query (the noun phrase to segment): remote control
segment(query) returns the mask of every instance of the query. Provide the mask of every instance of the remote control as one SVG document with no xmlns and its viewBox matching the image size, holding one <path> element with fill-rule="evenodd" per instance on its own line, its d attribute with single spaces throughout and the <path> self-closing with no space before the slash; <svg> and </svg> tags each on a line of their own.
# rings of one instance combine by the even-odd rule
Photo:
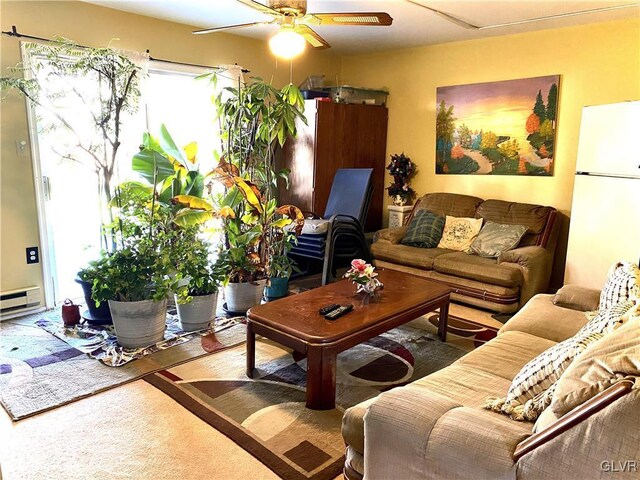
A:
<svg viewBox="0 0 640 480">
<path fill-rule="evenodd" d="M 349 305 L 340 306 L 340 307 L 325 315 L 325 319 L 333 321 L 340 317 L 344 315 L 353 309 L 353 305 L 349 303 Z"/>
<path fill-rule="evenodd" d="M 320 316 L 321 315 L 326 315 L 331 312 L 339 308 L 341 306 L 338 304 L 330 304 L 319 309 Z"/>
</svg>

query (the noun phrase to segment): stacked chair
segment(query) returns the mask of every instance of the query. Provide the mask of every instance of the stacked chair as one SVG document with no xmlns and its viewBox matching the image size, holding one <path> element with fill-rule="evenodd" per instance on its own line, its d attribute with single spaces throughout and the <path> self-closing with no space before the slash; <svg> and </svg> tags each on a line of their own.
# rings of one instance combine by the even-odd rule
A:
<svg viewBox="0 0 640 480">
<path fill-rule="evenodd" d="M 308 268 L 304 275 L 312 274 L 311 265 L 322 260 L 322 285 L 326 285 L 336 273 L 337 268 L 348 265 L 353 258 L 363 258 L 369 263 L 372 259 L 365 236 L 363 226 L 366 220 L 373 188 L 372 179 L 373 169 L 355 169 L 338 169 L 335 175 L 326 208 L 322 218 L 312 213 L 308 217 L 302 234 L 298 236 L 298 244 L 290 251 L 290 256 L 300 263 L 305 258 Z"/>
</svg>

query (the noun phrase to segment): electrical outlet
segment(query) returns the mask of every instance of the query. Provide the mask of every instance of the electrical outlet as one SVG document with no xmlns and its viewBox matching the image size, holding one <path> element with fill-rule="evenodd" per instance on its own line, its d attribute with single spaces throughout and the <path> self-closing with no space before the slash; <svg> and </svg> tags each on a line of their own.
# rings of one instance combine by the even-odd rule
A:
<svg viewBox="0 0 640 480">
<path fill-rule="evenodd" d="M 27 264 L 32 264 L 39 263 L 39 251 L 38 247 L 30 247 L 26 248 L 26 256 Z"/>
<path fill-rule="evenodd" d="M 22 157 L 24 157 L 28 155 L 27 142 L 26 140 L 20 140 L 15 142 L 17 156 Z"/>
</svg>

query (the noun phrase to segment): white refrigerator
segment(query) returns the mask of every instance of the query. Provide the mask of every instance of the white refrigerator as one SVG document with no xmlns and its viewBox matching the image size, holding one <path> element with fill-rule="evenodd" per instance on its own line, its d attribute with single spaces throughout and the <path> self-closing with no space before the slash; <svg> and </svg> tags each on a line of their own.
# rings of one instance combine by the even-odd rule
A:
<svg viewBox="0 0 640 480">
<path fill-rule="evenodd" d="M 609 267 L 618 260 L 629 260 L 637 263 L 640 258 L 640 100 L 613 104 L 583 107 L 570 222 L 566 267 L 564 282 L 599 289 L 603 287 Z"/>
</svg>

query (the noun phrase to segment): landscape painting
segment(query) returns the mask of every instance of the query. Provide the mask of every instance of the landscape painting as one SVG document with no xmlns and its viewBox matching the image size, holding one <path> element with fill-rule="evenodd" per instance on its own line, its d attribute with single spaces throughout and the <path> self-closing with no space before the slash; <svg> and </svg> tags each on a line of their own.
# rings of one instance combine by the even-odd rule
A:
<svg viewBox="0 0 640 480">
<path fill-rule="evenodd" d="M 436 174 L 474 174 L 551 176 L 553 171 L 560 75 L 547 76 L 505 81 L 442 87 L 437 88 L 436 149 Z"/>
</svg>

